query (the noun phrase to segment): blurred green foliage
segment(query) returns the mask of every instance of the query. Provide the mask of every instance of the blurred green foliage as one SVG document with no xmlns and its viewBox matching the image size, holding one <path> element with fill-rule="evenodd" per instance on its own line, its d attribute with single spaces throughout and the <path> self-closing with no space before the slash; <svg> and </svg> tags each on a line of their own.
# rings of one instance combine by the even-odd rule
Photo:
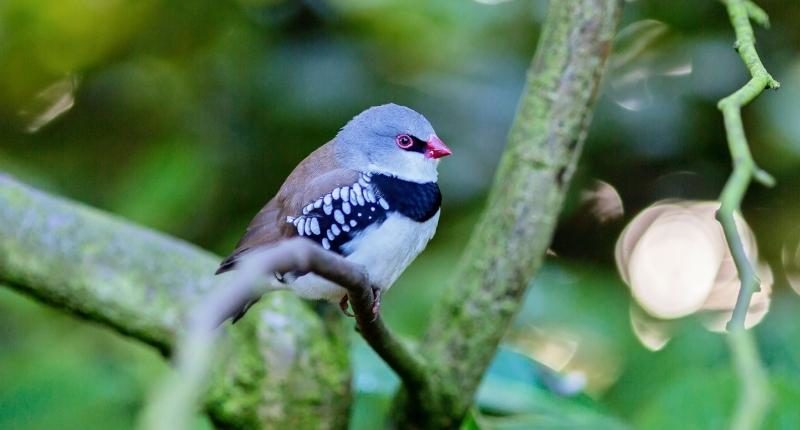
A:
<svg viewBox="0 0 800 430">
<path fill-rule="evenodd" d="M 229 251 L 249 220 L 303 156 L 332 137 L 345 121 L 367 106 L 394 100 L 425 113 L 456 154 L 441 164 L 444 211 L 437 238 L 386 298 L 383 308 L 390 325 L 411 338 L 424 332 L 426 318 L 467 240 L 492 177 L 546 10 L 543 0 L 512 0 L 492 5 L 462 0 L 244 0 L 183 2 L 111 0 L 7 0 L 0 3 L 0 168 L 42 188 L 110 211 L 224 254 Z M 625 222 L 600 223 L 585 215 L 578 198 L 595 177 L 613 185 L 623 199 L 627 219 L 655 200 L 669 197 L 714 199 L 727 176 L 730 164 L 716 101 L 745 81 L 745 71 L 732 47 L 732 30 L 718 1 L 628 1 L 617 45 L 564 218 L 552 247 L 556 254 L 535 281 L 523 309 L 481 387 L 465 429 L 560 428 L 726 428 L 737 390 L 724 340 L 689 319 L 664 350 L 652 353 L 638 344 L 628 322 L 629 295 L 613 268 L 612 247 Z M 103 329 L 43 307 L 5 289 L 0 290 L 0 429 L 131 428 L 147 391 L 168 368 L 156 352 Z M 743 113 L 757 163 L 778 177 L 775 189 L 751 188 L 743 210 L 777 279 L 771 311 L 757 330 L 760 352 L 770 372 L 776 397 L 768 428 L 800 428 L 800 341 L 796 318 L 798 299 L 788 287 L 780 256 L 784 248 L 798 247 L 800 156 L 800 56 L 800 4 L 770 0 L 758 2 L 773 17 L 771 30 L 757 30 L 758 48 L 769 71 L 784 84 L 780 92 L 765 94 Z M 397 380 L 359 339 L 353 338 L 356 399 L 351 427 L 367 429 L 379 427 Z M 544 345 L 572 353 L 555 371 L 531 359 L 542 357 Z"/>
</svg>

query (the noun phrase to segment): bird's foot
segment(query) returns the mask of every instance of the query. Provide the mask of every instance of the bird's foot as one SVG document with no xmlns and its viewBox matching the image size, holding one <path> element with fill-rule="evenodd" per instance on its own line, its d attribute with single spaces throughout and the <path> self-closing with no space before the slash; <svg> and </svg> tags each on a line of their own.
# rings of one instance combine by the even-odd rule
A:
<svg viewBox="0 0 800 430">
<path fill-rule="evenodd" d="M 355 315 L 351 312 L 349 310 L 349 305 L 348 296 L 344 295 L 340 301 L 339 306 L 341 310 L 346 316 L 350 317 L 354 317 Z"/>
<path fill-rule="evenodd" d="M 374 322 L 378 317 L 380 309 L 381 303 L 381 295 L 382 291 L 380 288 L 372 287 L 373 299 L 373 303 L 371 309 L 372 317 L 370 322 Z M 354 313 L 350 312 L 349 307 L 349 300 L 347 295 L 344 295 L 339 302 L 339 306 L 341 310 L 346 316 L 351 317 L 355 317 Z"/>
<path fill-rule="evenodd" d="M 382 289 L 373 287 L 372 290 L 374 299 L 371 311 L 372 311 L 372 316 L 371 323 L 378 319 L 380 309 L 381 301 L 381 297 Z"/>
</svg>

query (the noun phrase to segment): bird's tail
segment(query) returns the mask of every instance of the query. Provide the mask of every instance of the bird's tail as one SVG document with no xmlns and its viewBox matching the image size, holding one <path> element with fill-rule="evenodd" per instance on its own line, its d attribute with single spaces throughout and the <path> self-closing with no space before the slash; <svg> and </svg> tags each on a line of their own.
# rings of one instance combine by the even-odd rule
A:
<svg viewBox="0 0 800 430">
<path fill-rule="evenodd" d="M 238 253 L 230 256 L 224 259 L 220 264 L 218 268 L 215 272 L 215 276 L 229 271 L 234 269 L 236 263 L 236 259 L 240 256 Z"/>
<path fill-rule="evenodd" d="M 244 306 L 236 313 L 231 317 L 231 324 L 236 324 L 246 313 L 252 306 L 260 300 L 260 297 L 246 302 Z"/>
<path fill-rule="evenodd" d="M 262 291 L 268 292 L 280 290 L 288 288 L 287 283 L 289 280 L 287 276 L 283 274 L 275 273 L 273 277 L 268 277 L 266 284 L 262 286 L 263 290 Z M 238 258 L 241 256 L 242 252 L 237 252 L 222 261 L 215 273 L 217 275 L 231 271 L 235 269 Z M 261 296 L 260 296 L 248 301 L 237 311 L 229 316 L 226 320 L 230 318 L 233 325 L 242 318 L 253 305 L 259 301 Z"/>
<path fill-rule="evenodd" d="M 289 287 L 279 279 L 276 273 L 276 277 L 270 277 L 267 283 L 259 285 L 259 290 L 265 294 L 271 292 L 286 289 Z M 262 295 L 258 295 L 258 296 L 246 302 L 240 309 L 229 315 L 232 324 L 234 324 L 240 320 L 247 312 L 251 307 L 259 301 Z"/>
</svg>

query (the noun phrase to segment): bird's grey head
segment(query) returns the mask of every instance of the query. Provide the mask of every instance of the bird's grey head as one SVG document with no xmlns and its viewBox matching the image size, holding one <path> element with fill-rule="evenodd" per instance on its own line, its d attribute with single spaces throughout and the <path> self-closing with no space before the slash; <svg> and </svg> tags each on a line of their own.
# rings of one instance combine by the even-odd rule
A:
<svg viewBox="0 0 800 430">
<path fill-rule="evenodd" d="M 356 170 L 388 174 L 406 180 L 418 182 L 436 182 L 438 159 L 452 153 L 437 136 L 432 126 L 424 116 L 409 108 L 394 104 L 386 104 L 369 108 L 356 116 L 343 127 L 336 137 L 336 155 L 346 167 Z"/>
</svg>

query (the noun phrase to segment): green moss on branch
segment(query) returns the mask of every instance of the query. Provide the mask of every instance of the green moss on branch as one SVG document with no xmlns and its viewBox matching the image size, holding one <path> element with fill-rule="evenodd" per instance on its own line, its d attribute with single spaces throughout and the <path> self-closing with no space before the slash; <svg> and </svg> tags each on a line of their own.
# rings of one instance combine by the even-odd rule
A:
<svg viewBox="0 0 800 430">
<path fill-rule="evenodd" d="M 618 0 L 569 0 L 550 2 L 550 9 L 536 53 L 528 73 L 527 82 L 492 189 L 487 207 L 462 259 L 455 278 L 433 316 L 422 350 L 428 359 L 437 384 L 444 394 L 435 422 L 414 421 L 414 404 L 406 404 L 406 418 L 415 426 L 446 428 L 456 425 L 471 403 L 478 384 L 513 316 L 519 308 L 524 292 L 535 274 L 549 245 L 564 198 L 581 149 L 610 50 L 622 2 Z"/>
<path fill-rule="evenodd" d="M 189 307 L 223 280 L 212 275 L 220 258 L 182 241 L 126 222 L 109 214 L 35 190 L 0 174 L 0 282 L 60 309 L 100 323 L 169 352 Z M 239 323 L 227 328 L 234 352 L 217 369 L 207 402 L 213 420 L 228 427 L 239 428 L 258 426 L 274 428 L 344 428 L 349 406 L 349 373 L 344 340 L 334 338 L 318 317 L 295 296 L 270 294 Z"/>
</svg>

